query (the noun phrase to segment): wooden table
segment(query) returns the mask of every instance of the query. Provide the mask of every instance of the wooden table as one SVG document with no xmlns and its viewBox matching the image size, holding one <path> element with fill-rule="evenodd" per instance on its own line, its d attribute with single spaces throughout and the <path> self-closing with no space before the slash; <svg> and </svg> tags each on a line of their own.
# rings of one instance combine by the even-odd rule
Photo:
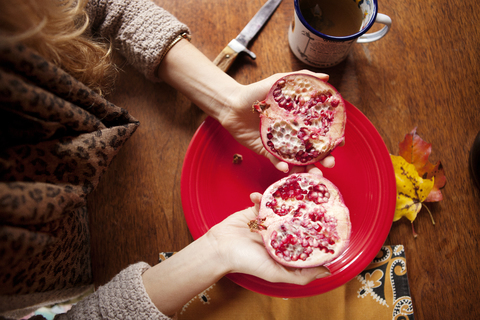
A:
<svg viewBox="0 0 480 320">
<path fill-rule="evenodd" d="M 346 61 L 333 68 L 320 70 L 330 74 L 330 81 L 344 97 L 364 113 L 382 136 L 390 153 L 398 155 L 398 144 L 415 126 L 422 138 L 434 145 L 430 161 L 442 160 L 447 177 L 447 186 L 443 189 L 444 201 L 428 205 L 436 221 L 434 227 L 426 211 L 422 210 L 414 223 L 419 238 L 413 239 L 410 222 L 405 219 L 394 223 L 385 244 L 403 244 L 406 250 L 408 274 L 416 319 L 480 319 L 479 294 L 479 264 L 480 191 L 476 189 L 468 169 L 469 150 L 480 127 L 480 74 L 479 70 L 480 30 L 480 4 L 474 0 L 452 1 L 380 1 L 379 9 L 393 19 L 392 30 L 383 40 L 368 44 L 356 44 Z M 184 218 L 180 193 L 180 180 L 183 161 L 190 140 L 205 116 L 195 105 L 167 85 L 150 83 L 130 67 L 126 66 L 118 81 L 118 88 L 111 100 L 118 105 L 127 108 L 142 124 L 120 152 L 95 192 L 89 197 L 91 218 L 93 271 L 96 285 L 103 284 L 129 264 L 140 261 L 156 264 L 159 251 L 179 251 L 192 240 Z M 237 1 L 233 0 L 155 0 L 190 26 L 193 36 L 192 42 L 212 60 L 240 31 L 262 5 L 264 0 Z M 244 54 L 239 57 L 228 73 L 241 83 L 247 84 L 264 78 L 274 73 L 309 68 L 297 60 L 288 47 L 287 31 L 294 12 L 293 0 L 284 0 L 250 48 L 258 56 L 254 62 Z"/>
</svg>

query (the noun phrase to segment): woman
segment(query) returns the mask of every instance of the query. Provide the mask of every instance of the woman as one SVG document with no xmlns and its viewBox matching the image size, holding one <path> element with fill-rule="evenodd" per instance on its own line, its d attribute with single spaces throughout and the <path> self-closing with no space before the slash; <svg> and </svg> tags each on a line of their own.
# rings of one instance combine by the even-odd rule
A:
<svg viewBox="0 0 480 320">
<path fill-rule="evenodd" d="M 126 111 L 108 102 L 104 97 L 112 87 L 116 69 L 111 60 L 111 50 L 117 50 L 151 81 L 163 81 L 180 91 L 205 112 L 220 122 L 240 143 L 269 158 L 278 169 L 288 173 L 288 165 L 276 159 L 263 149 L 258 132 L 258 118 L 251 111 L 252 103 L 263 98 L 280 74 L 250 85 L 241 85 L 219 69 L 189 42 L 189 29 L 170 14 L 147 0 L 78 0 L 4 0 L 0 5 L 0 57 L 0 122 L 0 222 L 0 316 L 19 317 L 42 305 L 67 300 L 91 288 L 88 226 L 85 201 L 122 145 L 134 132 L 140 123 Z M 90 318 L 130 318 L 167 319 L 192 297 L 228 273 L 239 272 L 254 275 L 269 281 L 304 284 L 329 273 L 325 268 L 294 270 L 285 269 L 269 258 L 258 235 L 249 231 L 245 223 L 254 218 L 261 195 L 252 194 L 253 207 L 234 214 L 171 258 L 153 267 L 141 262 L 126 268 L 110 282 L 76 305 L 65 317 Z M 333 167 L 333 158 L 329 157 L 321 164 Z M 327 75 L 317 74 L 320 78 L 327 79 Z"/>
</svg>

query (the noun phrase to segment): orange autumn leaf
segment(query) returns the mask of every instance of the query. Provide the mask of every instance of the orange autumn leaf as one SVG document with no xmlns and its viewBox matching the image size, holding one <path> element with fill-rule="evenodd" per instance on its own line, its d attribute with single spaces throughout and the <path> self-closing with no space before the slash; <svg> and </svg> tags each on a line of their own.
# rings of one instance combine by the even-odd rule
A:
<svg viewBox="0 0 480 320">
<path fill-rule="evenodd" d="M 409 163 L 414 165 L 420 177 L 424 179 L 429 179 L 434 178 L 434 185 L 424 202 L 435 202 L 440 201 L 444 198 L 440 189 L 444 187 L 446 183 L 446 178 L 443 167 L 440 161 L 435 164 L 430 163 L 428 160 L 432 150 L 432 144 L 424 141 L 416 132 L 416 127 L 410 133 L 406 135 L 403 141 L 399 145 L 399 155 Z"/>
<path fill-rule="evenodd" d="M 403 141 L 399 143 L 399 156 L 391 156 L 394 168 L 397 190 L 397 197 L 394 221 L 397 221 L 404 216 L 412 222 L 412 230 L 415 238 L 417 235 L 413 226 L 413 222 L 422 208 L 424 207 L 430 215 L 433 224 L 435 224 L 432 214 L 424 202 L 434 202 L 442 200 L 443 196 L 440 190 L 445 186 L 446 179 L 443 167 L 440 161 L 435 164 L 430 163 L 429 159 L 432 149 L 432 144 L 425 141 L 418 136 L 415 128 L 405 136 Z"/>
</svg>

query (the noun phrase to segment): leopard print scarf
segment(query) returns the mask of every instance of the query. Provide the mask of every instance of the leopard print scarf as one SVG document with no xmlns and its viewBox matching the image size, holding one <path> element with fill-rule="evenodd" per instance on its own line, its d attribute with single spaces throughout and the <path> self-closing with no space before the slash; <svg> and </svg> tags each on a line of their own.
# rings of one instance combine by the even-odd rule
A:
<svg viewBox="0 0 480 320">
<path fill-rule="evenodd" d="M 7 48 L 0 49 L 0 314 L 5 311 L 19 309 L 46 300 L 52 301 L 65 298 L 92 283 L 88 221 L 86 206 L 86 197 L 97 185 L 101 176 L 121 147 L 140 124 L 127 111 L 110 103 L 78 81 L 25 46 L 17 45 Z"/>
</svg>

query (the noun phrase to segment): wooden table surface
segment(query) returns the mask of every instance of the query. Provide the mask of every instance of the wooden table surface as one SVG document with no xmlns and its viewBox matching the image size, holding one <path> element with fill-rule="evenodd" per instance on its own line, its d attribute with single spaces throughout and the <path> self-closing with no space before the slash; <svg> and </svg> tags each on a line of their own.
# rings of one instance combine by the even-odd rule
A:
<svg viewBox="0 0 480 320">
<path fill-rule="evenodd" d="M 436 221 L 434 227 L 427 212 L 423 208 L 414 224 L 419 238 L 413 239 L 410 221 L 404 219 L 393 224 L 385 244 L 404 244 L 406 253 L 409 282 L 416 319 L 480 319 L 479 263 L 480 191 L 476 188 L 468 169 L 469 150 L 480 127 L 480 71 L 479 67 L 480 35 L 480 3 L 474 0 L 450 1 L 445 0 L 403 1 L 379 1 L 379 11 L 392 17 L 392 30 L 382 40 L 367 44 L 356 44 L 346 61 L 335 67 L 318 70 L 330 74 L 330 82 L 374 124 L 391 154 L 398 154 L 398 143 L 415 127 L 422 138 L 434 145 L 430 161 L 442 160 L 447 178 L 443 201 L 428 205 Z M 167 85 L 150 83 L 129 66 L 125 66 L 111 101 L 127 109 L 141 122 L 141 126 L 120 152 L 103 178 L 97 190 L 89 197 L 92 235 L 92 254 L 95 283 L 100 286 L 128 265 L 140 260 L 155 265 L 160 251 L 178 251 L 193 240 L 185 222 L 180 192 L 180 180 L 184 156 L 192 136 L 205 117 L 204 113 L 183 96 Z M 235 37 L 263 4 L 264 0 L 237 1 L 233 0 L 154 0 L 190 26 L 193 37 L 192 41 L 211 61 Z M 294 12 L 293 0 L 283 0 L 278 9 L 249 48 L 258 56 L 255 61 L 242 54 L 227 73 L 245 85 L 275 73 L 310 68 L 297 60 L 289 49 L 287 38 L 288 27 Z"/>
</svg>

